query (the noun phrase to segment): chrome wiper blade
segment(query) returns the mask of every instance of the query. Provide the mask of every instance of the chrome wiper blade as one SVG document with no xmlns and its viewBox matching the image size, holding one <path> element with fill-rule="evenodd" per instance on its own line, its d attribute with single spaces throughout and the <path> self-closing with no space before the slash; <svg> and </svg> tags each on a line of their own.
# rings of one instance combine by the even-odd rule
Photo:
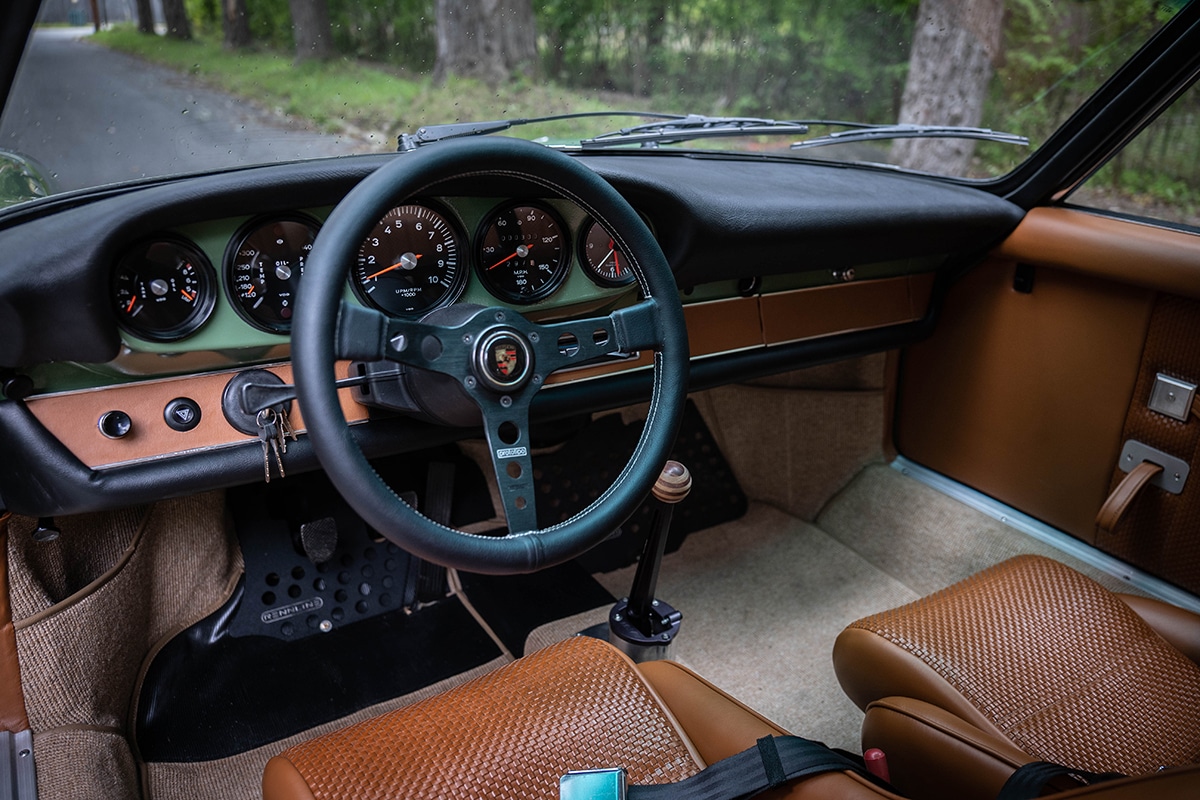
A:
<svg viewBox="0 0 1200 800">
<path fill-rule="evenodd" d="M 851 130 L 833 132 L 829 134 L 811 139 L 792 143 L 789 148 L 797 150 L 839 144 L 877 140 L 889 140 L 907 138 L 959 138 L 985 140 L 1021 146 L 1029 146 L 1029 139 L 1024 136 L 977 127 L 898 124 L 859 127 Z"/>
<path fill-rule="evenodd" d="M 661 115 L 657 118 L 667 120 L 624 128 L 580 141 L 581 149 L 597 149 L 634 144 L 649 144 L 674 143 L 705 138 L 735 137 L 765 135 L 801 135 L 810 131 L 807 122 L 794 120 L 778 120 L 748 117 L 730 117 L 690 114 L 674 116 Z"/>
<path fill-rule="evenodd" d="M 399 136 L 398 151 L 405 152 L 414 150 L 421 146 L 448 139 L 496 133 L 518 126 L 545 122 L 596 117 L 614 117 L 623 116 L 656 119 L 680 119 L 680 115 L 665 114 L 650 112 L 615 110 L 613 111 L 579 112 L 532 118 L 517 118 L 498 120 L 451 123 L 423 126 L 413 133 L 404 133 Z"/>
</svg>

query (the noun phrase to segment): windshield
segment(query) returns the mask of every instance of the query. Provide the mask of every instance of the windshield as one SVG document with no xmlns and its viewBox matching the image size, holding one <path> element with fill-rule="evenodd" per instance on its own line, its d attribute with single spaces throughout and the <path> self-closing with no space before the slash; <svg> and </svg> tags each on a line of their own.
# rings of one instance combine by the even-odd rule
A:
<svg viewBox="0 0 1200 800">
<path fill-rule="evenodd" d="M 1015 168 L 1183 3 L 1119 0 L 1064 2 L 1048 0 L 766 0 L 750 3 L 739 0 L 507 0 L 478 4 L 424 0 L 45 0 L 0 121 L 0 149 L 21 155 L 16 167 L 30 184 L 43 175 L 50 191 L 67 191 L 138 179 L 289 160 L 396 150 L 401 136 L 438 123 L 521 118 L 613 110 L 803 122 L 767 130 L 761 125 L 712 138 L 689 135 L 634 141 L 602 136 L 656 119 L 590 116 L 511 127 L 502 132 L 560 146 L 671 147 L 875 163 L 965 178 L 991 178 Z M 1008 138 L 943 130 L 898 136 L 885 128 L 839 141 L 836 136 L 855 129 L 844 124 L 960 126 L 1015 135 Z"/>
</svg>

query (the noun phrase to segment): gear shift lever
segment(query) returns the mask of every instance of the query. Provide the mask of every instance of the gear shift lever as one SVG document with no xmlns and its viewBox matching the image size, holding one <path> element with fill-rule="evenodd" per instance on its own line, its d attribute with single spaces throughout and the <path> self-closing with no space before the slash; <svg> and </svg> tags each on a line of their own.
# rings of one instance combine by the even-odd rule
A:
<svg viewBox="0 0 1200 800">
<path fill-rule="evenodd" d="M 680 629 L 682 613 L 654 597 L 674 506 L 687 497 L 692 485 L 690 473 L 680 462 L 668 461 L 652 489 L 657 504 L 650 532 L 634 577 L 629 596 L 614 605 L 609 616 L 609 641 L 638 662 L 665 658 L 669 647 Z"/>
</svg>

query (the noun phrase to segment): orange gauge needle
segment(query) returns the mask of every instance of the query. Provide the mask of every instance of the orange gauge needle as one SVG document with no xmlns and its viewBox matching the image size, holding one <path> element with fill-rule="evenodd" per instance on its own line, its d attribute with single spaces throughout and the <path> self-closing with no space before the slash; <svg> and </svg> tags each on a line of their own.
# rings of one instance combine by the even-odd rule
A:
<svg viewBox="0 0 1200 800">
<path fill-rule="evenodd" d="M 373 274 L 366 277 L 364 280 L 371 280 L 383 274 L 404 267 L 404 262 L 400 261 Z M 414 254 L 417 259 L 421 258 L 423 254 Z"/>
<path fill-rule="evenodd" d="M 619 277 L 621 275 L 621 270 L 619 262 L 619 257 L 616 250 L 614 241 L 610 238 L 609 248 L 610 246 L 614 259 L 615 274 Z"/>
<path fill-rule="evenodd" d="M 518 256 L 525 257 L 534 245 L 530 244 L 528 245 L 522 245 L 518 247 L 517 251 L 492 265 L 488 269 L 489 271 L 497 267 Z"/>
<path fill-rule="evenodd" d="M 194 300 L 197 295 L 193 293 L 189 294 L 187 290 L 181 290 L 182 296 L 189 302 Z"/>
<path fill-rule="evenodd" d="M 125 310 L 127 314 L 131 312 L 136 302 L 137 298 L 136 296 L 132 297 Z"/>
</svg>

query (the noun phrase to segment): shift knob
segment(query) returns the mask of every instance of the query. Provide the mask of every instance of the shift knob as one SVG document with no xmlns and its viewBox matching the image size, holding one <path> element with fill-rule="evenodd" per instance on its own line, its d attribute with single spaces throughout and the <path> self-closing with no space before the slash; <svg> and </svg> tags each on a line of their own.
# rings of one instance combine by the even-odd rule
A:
<svg viewBox="0 0 1200 800">
<path fill-rule="evenodd" d="M 670 460 L 664 466 L 652 489 L 654 496 L 663 503 L 674 504 L 678 503 L 685 499 L 689 493 L 692 486 L 692 478 L 687 468 L 679 462 Z"/>
</svg>

